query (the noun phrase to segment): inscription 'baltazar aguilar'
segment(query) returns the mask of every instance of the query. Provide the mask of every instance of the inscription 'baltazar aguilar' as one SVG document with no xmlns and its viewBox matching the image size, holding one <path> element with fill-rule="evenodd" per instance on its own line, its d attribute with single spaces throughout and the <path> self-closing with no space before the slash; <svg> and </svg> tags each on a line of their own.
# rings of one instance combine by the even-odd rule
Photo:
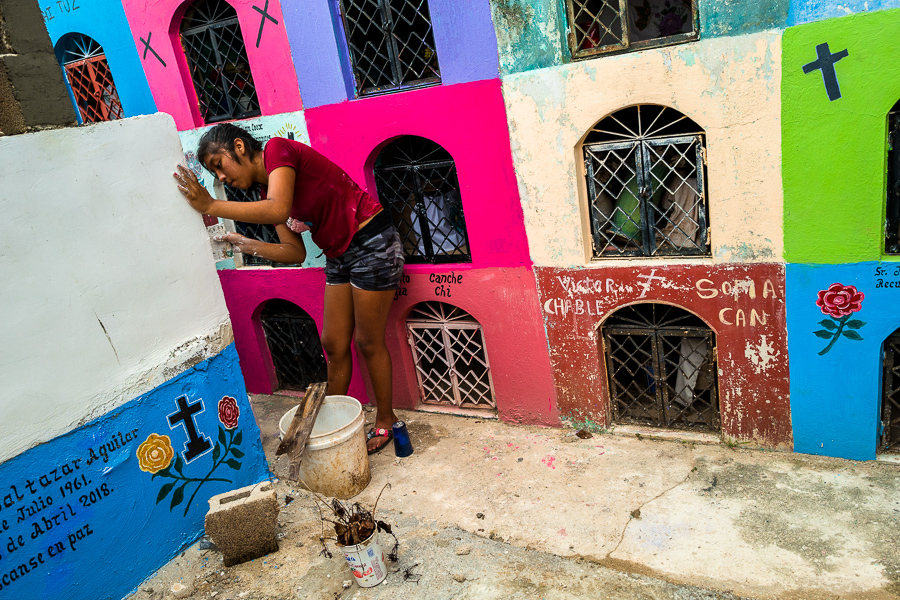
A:
<svg viewBox="0 0 900 600">
<path fill-rule="evenodd" d="M 0 533 L 5 534 L 5 555 L 0 553 L 0 591 L 44 565 L 48 559 L 80 549 L 82 541 L 95 533 L 92 524 L 82 521 L 75 525 L 80 509 L 92 507 L 109 497 L 115 491 L 109 484 L 93 480 L 104 475 L 99 465 L 107 463 L 116 454 L 130 451 L 130 443 L 136 441 L 139 428 L 126 431 L 117 431 L 101 443 L 88 449 L 86 457 L 72 459 L 42 473 L 24 477 L 24 481 L 2 487 L 7 491 L 0 501 Z M 32 550 L 23 558 L 19 558 L 23 547 L 39 543 L 50 531 L 59 536 L 63 541 L 49 541 L 36 552 Z"/>
</svg>

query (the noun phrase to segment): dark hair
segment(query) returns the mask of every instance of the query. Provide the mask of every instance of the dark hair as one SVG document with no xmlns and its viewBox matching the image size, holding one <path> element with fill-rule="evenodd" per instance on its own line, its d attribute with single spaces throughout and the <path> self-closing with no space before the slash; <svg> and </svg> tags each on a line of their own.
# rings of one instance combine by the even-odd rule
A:
<svg viewBox="0 0 900 600">
<path fill-rule="evenodd" d="M 198 145 L 196 155 L 201 164 L 206 168 L 206 158 L 212 154 L 223 151 L 236 160 L 237 158 L 234 152 L 234 144 L 236 140 L 242 140 L 248 149 L 251 159 L 264 149 L 262 143 L 241 127 L 228 123 L 223 123 L 215 126 L 202 135 Z"/>
</svg>

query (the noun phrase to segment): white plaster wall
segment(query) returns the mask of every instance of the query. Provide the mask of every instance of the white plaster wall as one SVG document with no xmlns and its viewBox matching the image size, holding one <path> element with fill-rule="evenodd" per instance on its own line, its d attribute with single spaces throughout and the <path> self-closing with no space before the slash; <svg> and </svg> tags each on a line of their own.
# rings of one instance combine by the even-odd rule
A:
<svg viewBox="0 0 900 600">
<path fill-rule="evenodd" d="M 591 59 L 571 64 L 505 76 L 503 83 L 514 160 L 532 257 L 536 265 L 563 266 L 584 265 L 591 260 L 590 235 L 580 142 L 593 125 L 612 112 L 636 104 L 662 104 L 682 111 L 705 129 L 708 161 L 708 191 L 713 262 L 766 262 L 780 260 L 783 253 L 780 102 L 781 86 L 781 32 L 766 32 L 744 36 L 715 38 L 688 44 Z M 606 258 L 593 264 L 611 264 Z"/>
<path fill-rule="evenodd" d="M 1 461 L 59 435 L 130 400 L 225 347 L 231 338 L 228 316 L 211 253 L 209 239 L 200 216 L 190 208 L 172 181 L 173 167 L 184 159 L 173 118 L 163 113 L 95 125 L 0 138 L 0 211 L 5 223 L 0 250 L 0 385 Z"/>
</svg>

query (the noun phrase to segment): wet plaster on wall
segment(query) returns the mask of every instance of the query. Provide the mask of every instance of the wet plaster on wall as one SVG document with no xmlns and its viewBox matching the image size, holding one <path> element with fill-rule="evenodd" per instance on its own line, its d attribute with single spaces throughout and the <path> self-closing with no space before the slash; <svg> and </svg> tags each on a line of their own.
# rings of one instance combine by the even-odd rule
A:
<svg viewBox="0 0 900 600">
<path fill-rule="evenodd" d="M 0 405 L 0 415 L 8 430 L 0 446 L 0 461 L 40 444 L 153 389 L 199 360 L 217 354 L 231 342 L 228 316 L 202 219 L 188 206 L 171 181 L 173 166 L 182 160 L 181 145 L 171 116 L 159 114 L 82 127 L 0 138 L 0 164 L 9 165 L 0 188 L 0 208 L 9 226 L 0 256 L 0 303 L 12 317 L 0 321 L 0 339 L 11 340 L 0 362 L 0 381 L 4 382 L 8 400 Z M 140 139 L 141 152 L 123 151 L 133 146 Z M 61 228 L 47 225 L 48 214 Z"/>
<path fill-rule="evenodd" d="M 640 103 L 667 105 L 687 115 L 706 130 L 708 193 L 713 262 L 746 262 L 779 260 L 782 254 L 781 216 L 782 212 L 780 117 L 781 47 L 779 33 L 767 32 L 609 57 L 503 77 L 503 84 L 513 155 L 532 256 L 535 264 L 561 266 L 582 265 L 590 258 L 589 236 L 580 141 L 597 121 L 621 108 Z"/>
</svg>

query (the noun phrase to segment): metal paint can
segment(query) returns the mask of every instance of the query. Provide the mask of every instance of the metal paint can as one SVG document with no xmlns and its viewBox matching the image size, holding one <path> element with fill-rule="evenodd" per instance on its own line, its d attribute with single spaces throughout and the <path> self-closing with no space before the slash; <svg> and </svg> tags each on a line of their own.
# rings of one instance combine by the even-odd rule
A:
<svg viewBox="0 0 900 600">
<path fill-rule="evenodd" d="M 406 424 L 402 421 L 397 421 L 392 427 L 394 439 L 395 453 L 396 457 L 405 457 L 413 454 L 413 449 Z"/>
</svg>

